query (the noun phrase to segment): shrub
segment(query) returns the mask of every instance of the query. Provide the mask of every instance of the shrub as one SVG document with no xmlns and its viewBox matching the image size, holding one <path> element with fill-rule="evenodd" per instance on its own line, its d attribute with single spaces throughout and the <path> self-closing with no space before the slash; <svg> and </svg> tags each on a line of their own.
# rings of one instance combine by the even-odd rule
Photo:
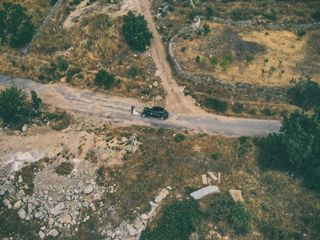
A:
<svg viewBox="0 0 320 240">
<path fill-rule="evenodd" d="M 181 202 L 177 202 L 165 208 L 163 214 L 156 227 L 153 229 L 148 228 L 142 233 L 141 240 L 184 240 L 188 239 L 192 232 L 195 232 L 196 228 L 199 224 L 201 217 L 199 207 L 195 201 L 185 201 Z"/>
<path fill-rule="evenodd" d="M 257 145 L 260 147 L 260 151 L 258 159 L 259 163 L 262 168 L 269 168 L 290 171 L 297 175 L 304 178 L 304 183 L 309 187 L 317 191 L 320 191 L 320 164 L 319 160 L 320 152 L 320 147 L 319 143 L 320 139 L 320 115 L 318 111 L 312 116 L 307 115 L 302 112 L 297 111 L 288 117 L 284 117 L 279 133 L 271 134 L 257 141 Z"/>
<path fill-rule="evenodd" d="M 69 65 L 67 61 L 64 57 L 59 56 L 56 61 L 57 68 L 61 71 L 65 71 L 67 70 Z"/>
<path fill-rule="evenodd" d="M 309 78 L 304 78 L 306 79 L 301 79 L 297 81 L 293 87 L 289 89 L 288 93 L 289 97 L 291 103 L 301 107 L 306 110 L 310 110 L 310 109 L 319 107 L 320 105 L 320 85 L 316 82 L 313 81 Z"/>
<path fill-rule="evenodd" d="M 215 9 L 211 6 L 207 6 L 205 14 L 206 18 L 209 19 L 215 15 Z"/>
<path fill-rule="evenodd" d="M 4 89 L 6 90 L 1 90 L 0 95 L 0 116 L 4 121 L 4 123 L 9 124 L 14 124 L 23 123 L 29 120 L 31 107 L 27 100 L 27 94 L 22 90 L 15 87 L 11 87 L 9 88 Z"/>
<path fill-rule="evenodd" d="M 228 107 L 228 103 L 226 101 L 217 99 L 218 98 L 208 98 L 204 100 L 204 106 L 205 106 L 214 110 L 218 112 L 224 112 L 226 111 Z"/>
<path fill-rule="evenodd" d="M 320 9 L 318 10 L 317 10 L 312 14 L 312 18 L 317 21 L 320 21 Z"/>
<path fill-rule="evenodd" d="M 128 75 L 133 78 L 137 76 L 139 73 L 139 69 L 137 67 L 133 66 L 128 70 Z"/>
<path fill-rule="evenodd" d="M 21 4 L 8 2 L 4 2 L 2 8 L 0 11 L 0 21 L 1 27 L 0 34 L 1 42 L 7 42 L 11 47 L 16 48 L 24 47 L 28 43 L 30 42 L 33 36 L 35 29 L 31 21 L 31 17 L 27 15 L 26 10 Z"/>
<path fill-rule="evenodd" d="M 207 35 L 211 30 L 208 24 L 204 24 L 203 29 L 204 36 L 205 35 Z"/>
<path fill-rule="evenodd" d="M 243 203 L 239 202 L 236 202 L 231 209 L 231 212 L 229 216 L 231 224 L 236 233 L 241 234 L 247 234 L 251 229 L 251 215 L 249 211 L 248 211 Z"/>
<path fill-rule="evenodd" d="M 220 152 L 214 152 L 216 153 L 212 153 L 211 158 L 215 160 L 218 160 L 224 155 Z"/>
<path fill-rule="evenodd" d="M 125 17 L 124 15 L 124 20 L 122 28 L 122 32 L 125 39 L 125 40 L 130 47 L 132 49 L 136 51 L 141 51 L 141 52 L 146 50 L 146 47 L 151 45 L 151 40 L 153 36 L 151 32 L 148 30 L 146 21 L 142 15 L 136 16 L 130 11 L 129 12 Z"/>
<path fill-rule="evenodd" d="M 68 162 L 63 162 L 55 169 L 57 170 L 55 170 L 57 174 L 62 175 L 69 175 L 74 168 L 73 164 L 72 164 Z"/>
<path fill-rule="evenodd" d="M 296 33 L 296 34 L 298 37 L 302 37 L 306 35 L 306 31 L 304 30 L 298 30 Z"/>
<path fill-rule="evenodd" d="M 217 65 L 218 62 L 217 58 L 213 56 L 214 57 L 211 57 L 210 61 L 212 65 Z"/>
<path fill-rule="evenodd" d="M 243 112 L 244 108 L 242 104 L 240 103 L 235 103 L 232 107 L 232 111 L 236 113 L 240 113 Z"/>
<path fill-rule="evenodd" d="M 95 82 L 97 86 L 104 87 L 106 89 L 111 89 L 115 83 L 116 80 L 114 75 L 107 72 L 106 70 L 102 69 L 103 70 L 99 70 L 99 71 L 95 76 Z"/>
<path fill-rule="evenodd" d="M 228 194 L 222 194 L 214 197 L 209 206 L 208 212 L 208 216 L 215 222 L 222 221 L 229 224 L 234 229 L 237 234 L 246 234 L 251 231 L 251 226 L 252 218 L 251 214 L 243 203 L 241 202 L 234 203 Z"/>
<path fill-rule="evenodd" d="M 184 141 L 186 137 L 182 134 L 176 134 L 174 137 L 175 142 L 179 143 L 180 142 Z"/>
<path fill-rule="evenodd" d="M 47 116 L 48 120 L 50 121 L 49 126 L 53 129 L 57 131 L 63 130 L 64 129 L 68 127 L 70 123 L 70 119 L 69 115 L 65 112 L 60 112 L 62 113 L 48 113 Z"/>
<path fill-rule="evenodd" d="M 249 63 L 253 61 L 254 59 L 254 55 L 253 54 L 250 54 L 246 55 L 246 61 Z"/>
<path fill-rule="evenodd" d="M 35 115 L 38 115 L 40 111 L 42 103 L 41 99 L 38 96 L 36 92 L 32 90 L 31 93 L 32 104 Z"/>
<path fill-rule="evenodd" d="M 53 6 L 55 5 L 58 0 L 50 0 L 50 5 Z"/>
</svg>

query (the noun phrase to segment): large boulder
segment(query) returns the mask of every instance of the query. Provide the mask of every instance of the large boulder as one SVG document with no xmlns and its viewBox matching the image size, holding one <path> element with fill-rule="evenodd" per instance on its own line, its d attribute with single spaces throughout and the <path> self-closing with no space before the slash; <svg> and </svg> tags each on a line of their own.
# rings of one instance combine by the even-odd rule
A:
<svg viewBox="0 0 320 240">
<path fill-rule="evenodd" d="M 218 187 L 216 186 L 208 186 L 204 188 L 202 188 L 196 191 L 191 193 L 190 195 L 193 199 L 198 200 L 206 196 L 211 194 L 218 193 L 220 192 Z"/>
</svg>

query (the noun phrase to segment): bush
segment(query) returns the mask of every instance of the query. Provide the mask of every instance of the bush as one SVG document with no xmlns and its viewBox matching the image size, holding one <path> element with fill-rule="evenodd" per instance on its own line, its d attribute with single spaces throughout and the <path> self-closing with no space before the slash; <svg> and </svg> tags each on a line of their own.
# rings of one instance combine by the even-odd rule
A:
<svg viewBox="0 0 320 240">
<path fill-rule="evenodd" d="M 296 34 L 298 37 L 302 37 L 306 35 L 307 32 L 304 30 L 298 30 L 296 33 Z"/>
<path fill-rule="evenodd" d="M 99 71 L 95 76 L 95 82 L 97 86 L 104 87 L 106 89 L 111 89 L 115 83 L 116 80 L 114 75 L 107 72 L 106 70 L 102 69 L 103 70 L 99 70 Z"/>
<path fill-rule="evenodd" d="M 153 37 L 152 33 L 148 30 L 146 21 L 142 15 L 136 16 L 130 11 L 129 12 L 125 17 L 124 15 L 124 20 L 122 28 L 122 32 L 125 39 L 130 48 L 136 51 L 140 51 L 141 52 L 146 50 L 147 46 L 151 46 L 151 40 Z"/>
<path fill-rule="evenodd" d="M 241 202 L 234 203 L 228 194 L 223 194 L 218 196 L 215 196 L 209 206 L 208 215 L 214 222 L 218 222 L 222 221 L 230 225 L 234 230 L 238 234 L 246 234 L 250 232 L 251 228 L 252 218 L 251 214 L 243 203 Z"/>
<path fill-rule="evenodd" d="M 67 162 L 62 162 L 56 169 L 56 173 L 60 175 L 69 175 L 74 168 L 74 167 L 71 163 Z"/>
<path fill-rule="evenodd" d="M 153 229 L 148 228 L 142 233 L 141 240 L 184 240 L 188 239 L 192 232 L 196 232 L 196 228 L 199 224 L 201 217 L 199 207 L 195 201 L 185 201 L 181 202 L 177 202 L 165 208 L 163 214 L 156 227 Z"/>
<path fill-rule="evenodd" d="M 37 116 L 40 112 L 41 107 L 42 103 L 41 99 L 38 96 L 36 92 L 32 90 L 31 93 L 32 104 L 35 116 L 36 114 Z"/>
<path fill-rule="evenodd" d="M 14 124 L 23 123 L 28 121 L 30 116 L 31 107 L 27 100 L 27 94 L 22 90 L 15 87 L 11 87 L 4 90 L 1 90 L 0 95 L 0 116 L 4 121 L 4 123 L 9 124 Z"/>
<path fill-rule="evenodd" d="M 257 145 L 260 147 L 260 151 L 258 159 L 259 163 L 262 168 L 266 168 L 277 169 L 286 171 L 290 171 L 296 175 L 304 178 L 304 183 L 310 188 L 320 192 L 320 163 L 319 159 L 320 153 L 320 115 L 318 111 L 313 116 L 310 116 L 298 111 L 284 118 L 279 133 L 270 134 L 270 135 L 257 141 Z"/>
<path fill-rule="evenodd" d="M 65 71 L 67 70 L 69 65 L 66 59 L 65 58 L 60 56 L 60 57 L 57 58 L 56 61 L 57 68 L 61 71 Z"/>
<path fill-rule="evenodd" d="M 139 73 L 139 69 L 137 67 L 133 66 L 128 70 L 128 75 L 133 78 L 135 78 Z"/>
<path fill-rule="evenodd" d="M 207 19 L 209 19 L 215 15 L 215 10 L 212 6 L 208 6 L 206 9 L 205 15 Z"/>
<path fill-rule="evenodd" d="M 55 5 L 58 0 L 50 0 L 50 5 L 53 6 Z"/>
<path fill-rule="evenodd" d="M 212 65 L 215 65 L 213 66 L 217 65 L 218 61 L 216 57 L 212 56 L 214 57 L 211 57 L 210 61 Z"/>
<path fill-rule="evenodd" d="M 228 103 L 226 101 L 217 99 L 218 98 L 208 98 L 204 100 L 204 106 L 212 109 L 218 112 L 222 112 L 222 113 L 226 111 L 228 107 Z"/>
<path fill-rule="evenodd" d="M 301 79 L 297 82 L 295 84 L 292 88 L 290 88 L 288 92 L 289 98 L 291 103 L 301 107 L 306 110 L 310 110 L 310 109 L 319 107 L 320 105 L 320 85 L 316 82 L 312 81 L 309 77 L 305 79 Z"/>
<path fill-rule="evenodd" d="M 180 142 L 184 141 L 186 137 L 182 134 L 176 134 L 174 137 L 175 142 L 179 143 Z"/>
<path fill-rule="evenodd" d="M 2 8 L 0 11 L 0 22 L 1 26 L 0 35 L 1 42 L 9 43 L 10 47 L 17 48 L 23 47 L 30 42 L 33 36 L 35 29 L 31 21 L 31 17 L 27 15 L 26 10 L 21 4 L 19 4 L 8 2 L 4 2 Z"/>
<path fill-rule="evenodd" d="M 236 113 L 242 113 L 244 109 L 243 105 L 240 103 L 235 103 L 232 107 L 232 111 Z"/>
<path fill-rule="evenodd" d="M 316 11 L 312 14 L 312 18 L 317 21 L 320 21 L 320 9 Z"/>
</svg>

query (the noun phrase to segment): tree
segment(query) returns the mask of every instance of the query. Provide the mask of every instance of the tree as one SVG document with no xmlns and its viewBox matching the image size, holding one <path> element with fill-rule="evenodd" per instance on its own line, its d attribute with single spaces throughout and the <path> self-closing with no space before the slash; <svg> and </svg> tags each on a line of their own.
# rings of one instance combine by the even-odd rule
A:
<svg viewBox="0 0 320 240">
<path fill-rule="evenodd" d="M 102 69 L 103 70 L 99 70 L 99 71 L 95 76 L 95 82 L 97 86 L 103 87 L 107 89 L 111 89 L 115 83 L 116 80 L 114 75 L 107 72 L 106 70 Z"/>
<path fill-rule="evenodd" d="M 122 32 L 125 40 L 129 46 L 132 50 L 142 52 L 146 50 L 147 46 L 151 46 L 151 40 L 153 37 L 152 33 L 148 30 L 147 23 L 145 19 L 142 15 L 136 16 L 130 11 L 129 12 L 125 17 L 124 15 L 124 20 L 122 28 Z"/>
<path fill-rule="evenodd" d="M 320 113 L 316 111 L 316 113 L 310 116 L 302 112 L 297 111 L 288 117 L 285 117 L 282 123 L 279 133 L 275 133 L 259 140 L 257 143 L 260 148 L 260 151 L 258 159 L 261 167 L 278 169 L 291 172 L 298 176 L 303 177 L 305 185 L 319 192 L 320 190 L 320 143 Z"/>
<path fill-rule="evenodd" d="M 297 82 L 295 84 L 291 89 L 289 89 L 288 93 L 291 103 L 301 107 L 305 109 L 305 110 L 309 110 L 313 108 L 316 108 L 320 106 L 320 85 L 316 82 L 313 81 L 309 78 L 302 79 Z"/>
<path fill-rule="evenodd" d="M 39 114 L 42 103 L 41 99 L 38 96 L 36 92 L 32 90 L 30 93 L 31 93 L 32 104 L 35 115 L 38 115 Z"/>
<path fill-rule="evenodd" d="M 31 17 L 27 15 L 25 8 L 20 4 L 13 3 L 9 2 L 3 2 L 3 8 L 0 12 L 0 21 L 1 27 L 0 34 L 1 42 L 7 42 L 12 47 L 17 48 L 25 46 L 29 42 L 30 42 L 35 31 L 35 29 L 31 21 Z"/>
<path fill-rule="evenodd" d="M 0 92 L 0 116 L 4 121 L 7 124 L 16 124 L 22 122 L 24 122 L 29 119 L 30 110 L 30 105 L 27 100 L 27 96 L 25 92 L 15 87 L 10 87 Z"/>
</svg>

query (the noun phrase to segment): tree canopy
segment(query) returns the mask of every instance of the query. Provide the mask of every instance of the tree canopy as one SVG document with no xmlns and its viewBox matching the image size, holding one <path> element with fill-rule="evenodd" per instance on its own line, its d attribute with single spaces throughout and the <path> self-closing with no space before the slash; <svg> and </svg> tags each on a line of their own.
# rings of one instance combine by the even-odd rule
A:
<svg viewBox="0 0 320 240">
<path fill-rule="evenodd" d="M 308 115 L 303 112 L 297 111 L 284 119 L 279 133 L 272 134 L 258 141 L 260 148 L 259 161 L 262 167 L 278 169 L 288 171 L 303 178 L 305 185 L 319 192 L 320 190 L 320 114 L 318 110 L 312 115 Z"/>
<path fill-rule="evenodd" d="M 141 52 L 146 50 L 147 46 L 151 46 L 151 40 L 153 37 L 152 33 L 148 30 L 147 23 L 143 15 L 135 16 L 130 10 L 129 12 L 125 17 L 124 15 L 124 20 L 122 28 L 122 32 L 125 40 L 129 46 L 132 50 Z"/>
<path fill-rule="evenodd" d="M 26 10 L 21 4 L 8 2 L 4 2 L 1 10 L 0 11 L 0 37 L 1 43 L 8 43 L 11 47 L 16 48 L 24 47 L 28 43 L 30 42 L 35 31 L 35 29 L 31 21 L 31 16 L 27 15 Z"/>
</svg>

